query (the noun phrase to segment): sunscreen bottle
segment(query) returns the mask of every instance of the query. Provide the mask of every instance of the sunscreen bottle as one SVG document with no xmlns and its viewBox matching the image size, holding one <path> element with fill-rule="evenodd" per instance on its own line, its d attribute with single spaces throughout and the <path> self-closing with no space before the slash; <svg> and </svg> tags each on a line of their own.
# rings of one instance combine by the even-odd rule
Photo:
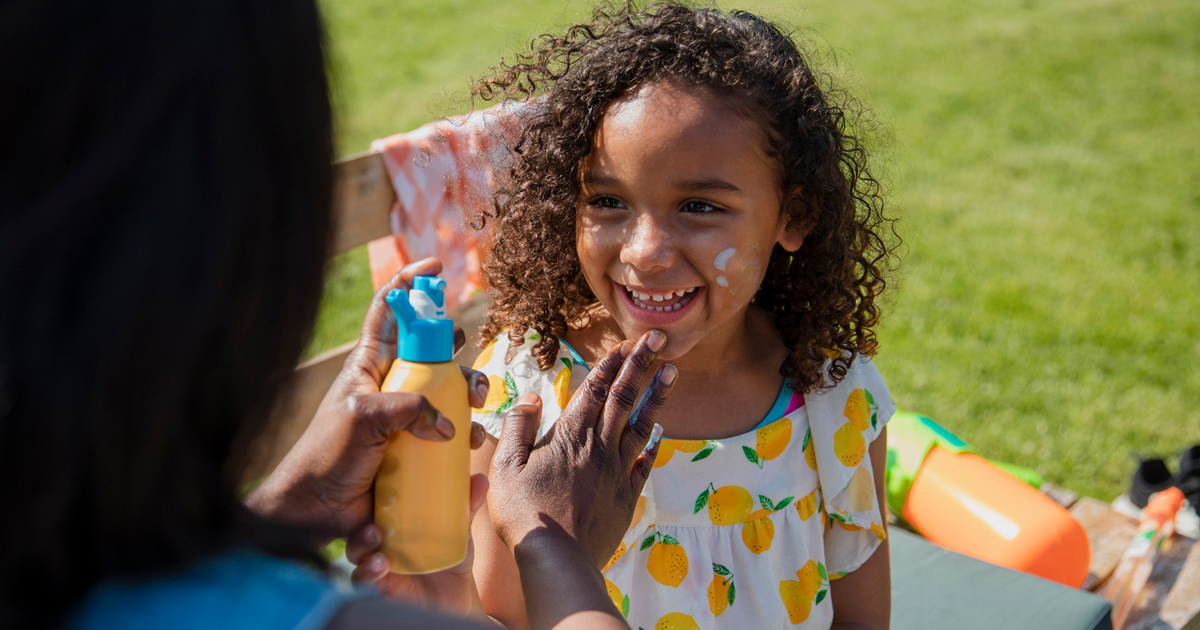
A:
<svg viewBox="0 0 1200 630">
<path fill-rule="evenodd" d="M 391 561 L 391 572 L 406 574 L 423 574 L 453 567 L 465 559 L 469 525 L 469 466 L 471 422 L 467 382 L 453 359 L 453 322 L 445 317 L 444 282 L 442 278 L 417 276 L 410 291 L 392 290 L 386 298 L 398 321 L 398 354 L 380 390 L 420 393 L 455 426 L 455 436 L 447 442 L 424 441 L 403 430 L 391 436 L 375 484 L 375 520 L 384 533 L 383 550 Z"/>
</svg>

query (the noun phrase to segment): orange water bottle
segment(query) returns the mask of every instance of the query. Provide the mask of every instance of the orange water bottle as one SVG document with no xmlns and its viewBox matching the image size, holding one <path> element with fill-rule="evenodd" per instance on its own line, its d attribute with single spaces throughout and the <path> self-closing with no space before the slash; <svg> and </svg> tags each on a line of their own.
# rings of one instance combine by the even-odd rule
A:
<svg viewBox="0 0 1200 630">
<path fill-rule="evenodd" d="M 422 440 L 405 431 L 392 435 L 375 482 L 375 520 L 384 533 L 383 550 L 391 561 L 391 572 L 406 574 L 430 573 L 454 566 L 465 560 L 469 530 L 469 467 L 471 422 L 467 382 L 453 359 L 453 323 L 445 315 L 444 280 L 436 277 L 417 276 L 410 291 L 392 290 L 386 298 L 398 322 L 398 355 L 381 388 L 384 392 L 398 391 L 419 393 L 454 424 L 455 436 L 445 443 Z"/>
<path fill-rule="evenodd" d="M 1136 601 L 1151 573 L 1162 543 L 1173 535 L 1175 519 L 1184 499 L 1184 495 L 1178 487 L 1171 487 L 1156 494 L 1145 509 L 1137 533 L 1129 545 L 1103 592 L 1103 596 L 1111 602 L 1113 607 L 1112 616 L 1114 630 L 1119 630 L 1123 628 Z"/>
</svg>

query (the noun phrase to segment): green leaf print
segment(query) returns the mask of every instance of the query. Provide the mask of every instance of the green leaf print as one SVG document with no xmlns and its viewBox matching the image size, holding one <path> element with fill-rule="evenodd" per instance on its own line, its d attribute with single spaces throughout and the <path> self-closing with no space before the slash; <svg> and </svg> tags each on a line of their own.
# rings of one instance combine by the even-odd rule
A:
<svg viewBox="0 0 1200 630">
<path fill-rule="evenodd" d="M 733 606 L 736 595 L 736 588 L 734 583 L 730 581 L 730 587 L 728 593 L 728 604 L 731 608 Z"/>
<path fill-rule="evenodd" d="M 697 498 L 695 502 L 694 509 L 694 514 L 699 513 L 700 510 L 706 507 L 709 496 L 709 491 L 707 487 Z"/>
<path fill-rule="evenodd" d="M 505 372 L 504 377 L 504 382 L 507 388 L 508 396 L 505 402 L 496 409 L 496 413 L 501 414 L 509 410 L 513 405 L 518 395 L 516 383 L 510 372 Z"/>
<path fill-rule="evenodd" d="M 628 594 L 625 594 L 622 603 L 621 610 L 623 617 L 627 618 L 629 613 L 630 605 L 630 599 Z"/>
<path fill-rule="evenodd" d="M 566 358 L 562 358 L 560 359 L 564 364 L 566 368 L 566 369 L 571 370 L 572 368 L 572 364 L 570 360 Z"/>
<path fill-rule="evenodd" d="M 756 451 L 748 446 L 743 445 L 742 448 L 744 454 L 747 460 L 754 464 L 757 464 L 761 469 L 763 465 L 760 460 Z"/>
<path fill-rule="evenodd" d="M 649 548 L 654 544 L 656 535 L 652 534 L 642 541 L 639 551 L 643 551 Z"/>
<path fill-rule="evenodd" d="M 811 429 L 807 429 L 805 434 L 802 446 L 802 450 L 807 450 L 811 439 Z"/>
<path fill-rule="evenodd" d="M 818 561 L 817 566 L 819 575 L 823 581 L 828 581 L 828 576 L 826 566 L 819 562 Z"/>
<path fill-rule="evenodd" d="M 539 333 L 535 332 L 528 337 L 528 340 L 533 342 L 537 342 L 541 340 L 541 336 Z"/>
<path fill-rule="evenodd" d="M 722 565 L 713 562 L 713 571 L 717 574 L 723 576 L 728 576 L 732 574 L 729 569 Z"/>
<path fill-rule="evenodd" d="M 770 511 L 775 511 L 775 507 L 769 498 L 763 495 L 759 495 L 758 498 L 761 505 L 763 509 Z"/>
<path fill-rule="evenodd" d="M 662 538 L 664 543 L 670 545 L 680 545 L 678 540 L 668 535 L 663 535 Z"/>
<path fill-rule="evenodd" d="M 827 512 L 830 517 L 843 523 L 848 523 L 849 519 L 839 513 L 835 512 Z"/>
<path fill-rule="evenodd" d="M 710 446 L 703 449 L 696 454 L 690 461 L 694 462 L 702 460 L 710 456 L 714 451 L 714 447 Z"/>
<path fill-rule="evenodd" d="M 789 496 L 782 500 L 782 501 L 775 505 L 774 509 L 778 511 L 778 510 L 782 510 L 794 500 L 794 496 Z"/>
<path fill-rule="evenodd" d="M 815 604 L 820 604 L 823 600 L 827 594 L 827 589 L 822 589 L 817 595 L 815 599 Z"/>
<path fill-rule="evenodd" d="M 863 389 L 865 397 L 871 411 L 870 423 L 873 430 L 877 429 L 877 412 L 878 408 L 869 390 Z"/>
</svg>

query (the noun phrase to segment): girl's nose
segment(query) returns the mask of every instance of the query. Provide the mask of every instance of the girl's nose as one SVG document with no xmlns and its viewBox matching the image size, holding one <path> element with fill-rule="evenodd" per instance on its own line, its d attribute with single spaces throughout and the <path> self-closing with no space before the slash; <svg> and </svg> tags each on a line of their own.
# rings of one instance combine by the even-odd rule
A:
<svg viewBox="0 0 1200 630">
<path fill-rule="evenodd" d="M 642 271 L 650 271 L 656 269 L 669 267 L 674 263 L 676 254 L 670 233 L 651 216 L 643 215 L 638 218 L 631 235 L 621 249 L 621 262 Z"/>
</svg>

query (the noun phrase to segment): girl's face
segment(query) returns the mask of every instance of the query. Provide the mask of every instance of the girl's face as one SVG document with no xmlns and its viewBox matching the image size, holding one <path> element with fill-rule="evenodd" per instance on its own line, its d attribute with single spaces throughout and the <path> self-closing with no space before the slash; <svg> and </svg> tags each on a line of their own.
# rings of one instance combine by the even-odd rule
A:
<svg viewBox="0 0 1200 630">
<path fill-rule="evenodd" d="M 776 166 L 764 153 L 764 135 L 757 124 L 732 110 L 729 101 L 706 90 L 655 83 L 643 87 L 612 103 L 597 130 L 594 147 L 581 167 L 581 194 L 577 208 L 577 250 L 586 281 L 629 340 L 653 328 L 665 331 L 669 341 L 659 359 L 678 359 L 715 331 L 734 333 L 743 329 L 749 303 L 760 285 L 775 243 L 792 252 L 799 248 L 804 234 L 788 229 Z"/>
</svg>

